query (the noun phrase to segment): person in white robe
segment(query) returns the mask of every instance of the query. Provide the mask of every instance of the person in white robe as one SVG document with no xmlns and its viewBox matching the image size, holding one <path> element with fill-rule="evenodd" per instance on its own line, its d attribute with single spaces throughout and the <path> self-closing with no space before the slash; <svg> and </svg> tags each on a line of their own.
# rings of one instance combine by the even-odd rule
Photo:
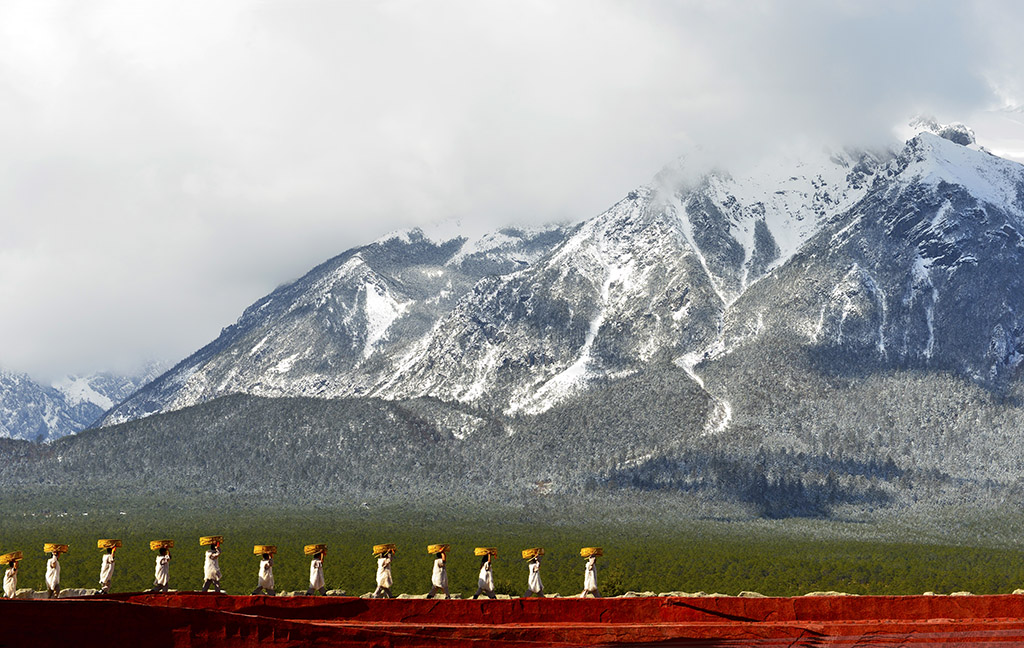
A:
<svg viewBox="0 0 1024 648">
<path fill-rule="evenodd" d="M 536 556 L 528 562 L 529 571 L 528 582 L 528 589 L 523 597 L 538 596 L 544 599 L 543 586 L 540 575 L 540 556 Z"/>
<path fill-rule="evenodd" d="M 158 551 L 155 561 L 154 582 L 152 592 L 169 592 L 169 565 L 171 558 L 169 549 L 165 547 L 161 547 Z"/>
<path fill-rule="evenodd" d="M 321 595 L 325 595 L 327 590 L 324 577 L 323 562 L 325 552 L 321 552 L 314 555 L 310 565 L 310 570 L 309 587 L 306 593 L 308 595 L 314 595 L 315 592 L 319 592 Z"/>
<path fill-rule="evenodd" d="M 496 598 L 494 590 L 493 575 L 492 570 L 491 555 L 489 554 L 482 558 L 481 566 L 478 577 L 478 589 L 472 598 L 477 599 L 482 593 L 492 600 Z"/>
<path fill-rule="evenodd" d="M 378 556 L 378 564 L 376 576 L 377 587 L 373 595 L 374 598 L 393 598 L 391 590 L 393 583 L 391 570 L 392 552 L 386 552 Z"/>
<path fill-rule="evenodd" d="M 48 592 L 48 598 L 55 598 L 59 597 L 60 589 L 60 573 L 59 552 L 53 552 L 46 565 L 45 580 Z"/>
<path fill-rule="evenodd" d="M 101 570 L 99 578 L 100 590 L 101 594 L 108 594 L 110 589 L 114 570 L 115 558 L 114 554 L 117 548 L 112 547 L 108 547 L 103 555 L 101 565 Z"/>
<path fill-rule="evenodd" d="M 587 559 L 585 568 L 584 585 L 580 598 L 585 598 L 588 593 L 593 595 L 596 599 L 601 597 L 596 582 L 596 556 L 592 555 Z"/>
<path fill-rule="evenodd" d="M 12 561 L 5 572 L 3 581 L 4 595 L 5 596 L 12 599 L 16 597 L 17 587 L 18 561 Z"/>
<path fill-rule="evenodd" d="M 275 586 L 273 572 L 273 555 L 265 553 L 262 555 L 258 575 L 258 584 L 252 593 L 254 595 L 264 593 L 270 596 L 275 596 Z"/>
<path fill-rule="evenodd" d="M 219 565 L 219 556 L 221 555 L 220 544 L 214 544 L 205 552 L 204 569 L 204 583 L 202 589 L 203 592 L 207 592 L 212 585 L 216 592 L 222 592 L 220 582 L 222 574 Z"/>
<path fill-rule="evenodd" d="M 432 585 L 431 589 L 427 595 L 428 599 L 433 598 L 438 590 L 442 590 L 445 595 L 445 599 L 450 599 L 448 584 L 448 578 L 446 568 L 446 554 L 442 552 L 436 554 L 433 566 L 431 581 Z"/>
</svg>

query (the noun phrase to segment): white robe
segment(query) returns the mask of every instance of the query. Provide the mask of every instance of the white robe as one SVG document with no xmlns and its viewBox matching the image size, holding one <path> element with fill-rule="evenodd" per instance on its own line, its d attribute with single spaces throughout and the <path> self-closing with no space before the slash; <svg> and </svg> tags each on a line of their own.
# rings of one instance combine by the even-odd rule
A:
<svg viewBox="0 0 1024 648">
<path fill-rule="evenodd" d="M 274 590 L 273 561 L 272 557 L 266 560 L 261 560 L 258 578 L 258 586 L 267 590 Z"/>
<path fill-rule="evenodd" d="M 393 584 L 390 565 L 391 565 L 391 557 L 382 557 L 378 559 L 378 565 L 376 577 L 376 581 L 379 587 L 386 588 L 390 588 Z"/>
<path fill-rule="evenodd" d="M 5 573 L 3 583 L 4 591 L 4 595 L 9 598 L 14 598 L 17 590 L 17 572 L 16 568 L 8 568 Z"/>
<path fill-rule="evenodd" d="M 491 567 L 491 563 L 488 561 L 483 564 L 480 570 L 478 578 L 478 587 L 484 591 L 491 591 L 494 589 L 492 572 Z"/>
<path fill-rule="evenodd" d="M 542 582 L 540 576 L 540 565 L 539 561 L 531 561 L 529 564 L 529 572 L 528 587 L 530 592 L 534 593 L 538 593 L 542 592 L 543 588 Z"/>
<path fill-rule="evenodd" d="M 592 556 L 587 561 L 586 565 L 584 583 L 583 588 L 585 592 L 596 592 L 598 588 L 596 582 L 596 557 Z"/>
<path fill-rule="evenodd" d="M 155 562 L 155 573 L 154 584 L 160 586 L 167 586 L 169 581 L 169 563 L 172 558 L 168 555 L 157 555 Z"/>
<path fill-rule="evenodd" d="M 105 553 L 102 558 L 101 569 L 99 580 L 100 584 L 106 586 L 110 585 L 114 568 L 114 564 L 115 560 L 113 554 L 107 554 Z"/>
<path fill-rule="evenodd" d="M 59 587 L 60 579 L 60 564 L 58 559 L 56 556 L 52 556 L 47 562 L 45 577 L 46 585 L 49 590 L 55 590 Z"/>
<path fill-rule="evenodd" d="M 325 585 L 323 566 L 322 560 L 316 559 L 312 559 L 310 566 L 310 589 L 318 590 L 324 587 Z"/>
<path fill-rule="evenodd" d="M 212 547 L 205 552 L 204 573 L 205 580 L 219 581 L 221 578 L 221 571 L 219 567 L 219 561 L 220 551 L 217 547 Z"/>
<path fill-rule="evenodd" d="M 448 580 L 445 563 L 445 560 L 441 558 L 437 558 L 434 562 L 431 581 L 433 586 L 444 589 L 446 589 L 448 585 Z"/>
</svg>

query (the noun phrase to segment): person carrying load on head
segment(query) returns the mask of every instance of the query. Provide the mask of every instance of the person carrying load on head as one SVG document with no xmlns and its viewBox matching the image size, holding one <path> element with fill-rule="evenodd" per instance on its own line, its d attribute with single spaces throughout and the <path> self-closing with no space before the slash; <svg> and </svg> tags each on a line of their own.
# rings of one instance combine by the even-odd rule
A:
<svg viewBox="0 0 1024 648">
<path fill-rule="evenodd" d="M 12 599 L 16 597 L 17 590 L 18 570 L 18 564 L 21 557 L 21 552 L 12 552 L 4 556 L 5 563 L 7 566 L 3 580 L 3 586 L 4 596 Z"/>
<path fill-rule="evenodd" d="M 155 592 L 162 591 L 166 593 L 169 589 L 169 565 L 171 558 L 168 548 L 163 547 L 158 550 L 158 555 L 155 561 L 154 583 L 153 590 Z"/>
<path fill-rule="evenodd" d="M 393 583 L 391 569 L 392 557 L 395 552 L 395 547 L 392 543 L 387 545 L 376 545 L 374 548 L 374 554 L 377 558 L 377 566 L 376 579 L 377 587 L 373 594 L 373 598 L 393 598 L 391 590 Z"/>
<path fill-rule="evenodd" d="M 305 549 L 307 555 L 313 555 L 310 565 L 309 588 L 307 589 L 306 596 L 313 595 L 318 592 L 322 595 L 326 594 L 327 590 L 325 582 L 323 563 L 327 548 L 327 545 L 308 545 Z"/>
<path fill-rule="evenodd" d="M 443 591 L 445 595 L 445 599 L 450 599 L 448 584 L 448 578 L 446 568 L 446 553 L 450 547 L 449 545 L 429 545 L 427 551 L 435 555 L 431 579 L 432 586 L 426 598 L 431 599 L 439 589 Z"/>
<path fill-rule="evenodd" d="M 60 593 L 60 568 L 59 557 L 62 552 L 66 552 L 68 549 L 67 545 L 61 545 L 54 543 L 46 543 L 43 550 L 52 554 L 46 564 L 45 581 L 47 586 L 48 598 L 58 598 Z"/>
<path fill-rule="evenodd" d="M 54 551 L 51 555 L 46 564 L 45 580 L 47 588 L 48 598 L 58 598 L 60 591 L 60 573 L 59 552 Z"/>
<path fill-rule="evenodd" d="M 149 592 L 169 592 L 169 564 L 171 560 L 170 549 L 173 548 L 173 541 L 169 540 L 150 541 L 151 550 L 157 550 L 157 555 L 155 559 L 154 580 L 153 588 Z"/>
<path fill-rule="evenodd" d="M 98 547 L 105 550 L 101 563 L 101 570 L 99 578 L 100 590 L 101 594 L 108 594 L 111 586 L 115 562 L 115 552 L 121 545 L 121 540 L 98 540 Z"/>
<path fill-rule="evenodd" d="M 252 592 L 253 595 L 264 593 L 270 596 L 275 596 L 275 587 L 273 571 L 273 556 L 276 551 L 276 546 L 264 545 L 256 545 L 254 548 L 254 554 L 262 556 L 259 566 L 257 587 Z"/>
<path fill-rule="evenodd" d="M 223 591 L 220 586 L 220 582 L 222 575 L 219 565 L 219 558 L 221 554 L 220 547 L 223 539 L 222 536 L 209 536 L 200 538 L 200 544 L 210 547 L 205 551 L 204 568 L 204 583 L 202 587 L 202 592 L 207 592 L 212 586 L 216 592 L 222 593 Z"/>
<path fill-rule="evenodd" d="M 596 598 L 600 598 L 601 596 L 596 583 L 596 558 L 604 554 L 600 547 L 589 547 L 581 550 L 581 554 L 586 560 L 584 582 L 583 590 L 579 598 L 585 598 L 587 594 L 591 594 Z"/>
<path fill-rule="evenodd" d="M 492 569 L 492 556 L 496 556 L 496 550 L 489 548 L 475 548 L 475 555 L 482 556 L 481 565 L 478 577 L 478 589 L 472 598 L 477 599 L 481 593 L 491 599 L 496 599 L 494 588 Z"/>
<path fill-rule="evenodd" d="M 540 575 L 540 559 L 544 552 L 542 547 L 523 551 L 523 555 L 524 559 L 528 559 L 528 567 L 529 571 L 528 582 L 528 589 L 523 597 L 538 596 L 544 599 L 543 586 Z"/>
<path fill-rule="evenodd" d="M 101 570 L 99 578 L 99 582 L 101 587 L 101 593 L 105 594 L 109 593 L 112 581 L 112 577 L 114 569 L 115 559 L 114 553 L 117 547 L 107 547 L 101 561 Z"/>
</svg>

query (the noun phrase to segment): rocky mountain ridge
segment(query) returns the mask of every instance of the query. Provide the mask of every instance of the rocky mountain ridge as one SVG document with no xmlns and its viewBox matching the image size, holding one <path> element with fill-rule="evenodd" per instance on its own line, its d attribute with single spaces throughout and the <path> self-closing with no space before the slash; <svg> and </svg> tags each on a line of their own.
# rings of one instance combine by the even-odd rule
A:
<svg viewBox="0 0 1024 648">
<path fill-rule="evenodd" d="M 42 384 L 26 374 L 0 371 L 0 437 L 38 441 L 50 441 L 80 431 L 94 424 L 109 410 L 160 374 L 164 368 L 157 363 L 150 363 L 137 375 L 125 376 L 110 372 L 103 372 L 84 376 L 67 375 L 50 385 Z"/>
<path fill-rule="evenodd" d="M 636 190 L 605 213 L 578 226 L 528 233 L 508 229 L 473 243 L 460 238 L 433 242 L 417 230 L 345 253 L 253 305 L 215 341 L 111 412 L 104 425 L 192 405 L 233 392 L 264 396 L 379 397 L 394 399 L 430 396 L 511 414 L 540 412 L 598 380 L 627 375 L 657 357 L 691 364 L 715 344 L 724 312 L 754 282 L 789 259 L 825 223 L 862 198 L 889 154 L 817 151 L 809 158 L 786 157 L 787 167 L 772 159 L 747 169 L 743 177 L 715 171 L 689 182 L 682 164 L 665 169 L 651 185 Z"/>
</svg>

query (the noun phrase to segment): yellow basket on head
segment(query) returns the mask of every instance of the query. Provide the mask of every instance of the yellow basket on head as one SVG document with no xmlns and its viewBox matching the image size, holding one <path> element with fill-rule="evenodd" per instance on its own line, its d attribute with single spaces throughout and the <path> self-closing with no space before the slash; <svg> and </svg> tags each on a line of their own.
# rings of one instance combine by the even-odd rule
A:
<svg viewBox="0 0 1024 648">
<path fill-rule="evenodd" d="M 396 545 L 392 543 L 385 544 L 379 544 L 373 546 L 373 555 L 380 555 L 387 552 L 396 552 Z"/>
<path fill-rule="evenodd" d="M 19 561 L 23 559 L 23 555 L 21 551 L 15 551 L 0 555 L 0 563 L 5 565 L 10 563 Z"/>
<path fill-rule="evenodd" d="M 223 536 L 218 535 L 216 536 L 201 536 L 199 542 L 200 546 L 209 546 L 221 544 L 223 543 Z"/>
<path fill-rule="evenodd" d="M 268 554 L 273 555 L 277 553 L 277 547 L 274 545 L 254 545 L 253 554 L 256 555 Z"/>
<path fill-rule="evenodd" d="M 150 547 L 152 551 L 157 551 L 161 549 L 170 549 L 174 547 L 174 540 L 154 540 L 150 542 Z"/>
<path fill-rule="evenodd" d="M 69 549 L 69 545 L 65 544 L 53 543 L 44 543 L 43 548 L 44 553 L 68 553 Z"/>
<path fill-rule="evenodd" d="M 528 560 L 544 555 L 544 549 L 539 547 L 528 549 L 522 551 L 522 558 Z"/>
<path fill-rule="evenodd" d="M 327 551 L 327 544 L 311 544 L 304 547 L 304 554 L 308 556 L 315 555 L 319 553 L 323 553 Z"/>
<path fill-rule="evenodd" d="M 580 555 L 585 558 L 589 558 L 592 556 L 603 556 L 603 549 L 600 547 L 585 547 L 580 550 Z"/>
<path fill-rule="evenodd" d="M 497 558 L 497 549 L 492 547 L 476 547 L 474 550 L 474 556 L 483 556 L 490 555 Z"/>
<path fill-rule="evenodd" d="M 427 546 L 427 553 L 430 554 L 445 553 L 449 552 L 450 548 L 450 544 L 432 544 Z"/>
<path fill-rule="evenodd" d="M 97 541 L 97 549 L 107 549 L 120 548 L 122 545 L 122 541 L 118 539 L 101 539 Z"/>
</svg>

